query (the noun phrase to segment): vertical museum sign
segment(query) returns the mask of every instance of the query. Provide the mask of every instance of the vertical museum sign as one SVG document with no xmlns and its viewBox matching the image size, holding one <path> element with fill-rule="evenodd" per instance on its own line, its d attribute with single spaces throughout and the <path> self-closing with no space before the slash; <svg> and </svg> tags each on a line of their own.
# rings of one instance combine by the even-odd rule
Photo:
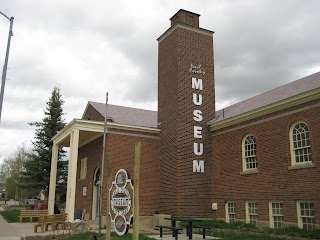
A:
<svg viewBox="0 0 320 240">
<path fill-rule="evenodd" d="M 201 112 L 200 108 L 203 103 L 203 97 L 202 93 L 203 89 L 203 82 L 201 78 L 197 78 L 193 77 L 191 79 L 191 84 L 193 91 L 193 104 L 195 108 L 193 112 L 193 120 L 195 121 L 195 125 L 193 127 L 193 140 L 194 138 L 193 148 L 194 158 L 198 158 L 193 160 L 193 172 L 199 172 L 204 173 L 204 160 L 200 159 L 203 157 L 204 149 L 204 145 L 202 141 L 202 126 L 199 126 L 203 120 L 202 110 Z M 195 65 L 191 64 L 189 71 L 193 74 L 196 74 L 205 75 L 205 71 L 201 69 L 201 64 L 199 65 Z"/>
</svg>

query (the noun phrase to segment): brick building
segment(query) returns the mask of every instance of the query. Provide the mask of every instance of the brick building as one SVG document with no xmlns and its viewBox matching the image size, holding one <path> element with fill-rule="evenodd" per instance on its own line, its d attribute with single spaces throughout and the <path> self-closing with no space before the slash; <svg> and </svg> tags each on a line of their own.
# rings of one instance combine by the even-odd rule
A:
<svg viewBox="0 0 320 240">
<path fill-rule="evenodd" d="M 133 175 L 135 153 L 134 148 L 135 142 L 141 142 L 140 203 L 140 216 L 150 222 L 155 212 L 182 217 L 221 219 L 231 222 L 238 220 L 250 222 L 261 226 L 280 227 L 294 225 L 306 228 L 315 228 L 320 217 L 319 199 L 320 195 L 319 183 L 320 177 L 318 167 L 320 143 L 320 72 L 217 111 L 215 109 L 213 32 L 199 27 L 199 15 L 180 9 L 171 19 L 171 27 L 158 38 L 159 48 L 158 75 L 158 112 L 112 105 L 107 105 L 107 118 L 108 126 L 106 142 L 106 155 L 112 152 L 112 177 L 120 169 L 127 169 Z M 104 122 L 106 105 L 101 103 L 89 102 L 81 119 L 74 119 L 54 138 L 50 190 L 50 203 L 54 202 L 56 164 L 58 147 L 70 146 L 67 197 L 67 211 L 72 221 L 74 209 L 85 209 L 87 219 L 97 219 L 97 208 L 102 204 L 102 212 L 106 210 L 108 189 L 102 188 L 102 203 L 99 199 Z M 104 166 L 103 186 L 106 186 L 107 160 Z M 49 211 L 53 210 L 49 203 Z"/>
</svg>

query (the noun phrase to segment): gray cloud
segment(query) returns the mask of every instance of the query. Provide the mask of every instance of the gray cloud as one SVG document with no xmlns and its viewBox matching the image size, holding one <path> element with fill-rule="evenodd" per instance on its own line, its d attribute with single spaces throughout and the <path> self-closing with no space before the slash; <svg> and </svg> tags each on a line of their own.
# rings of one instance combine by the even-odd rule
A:
<svg viewBox="0 0 320 240">
<path fill-rule="evenodd" d="M 304 0 L 257 0 L 227 1 L 209 0 L 197 1 L 167 0 L 156 2 L 144 0 L 130 1 L 121 0 L 111 3 L 101 0 L 91 2 L 79 0 L 57 1 L 2 0 L 1 11 L 15 18 L 7 81 L 0 130 L 0 135 L 4 140 L 0 141 L 0 160 L 9 155 L 22 141 L 30 143 L 35 131 L 27 123 L 33 121 L 40 121 L 43 117 L 43 110 L 52 90 L 55 85 L 60 86 L 63 98 L 66 122 L 81 117 L 88 100 L 105 102 L 105 92 L 109 91 L 109 103 L 152 109 L 157 109 L 157 38 L 170 27 L 169 18 L 181 8 L 201 14 L 199 26 L 214 31 L 216 98 L 217 109 L 223 107 L 295 80 L 320 70 L 320 37 L 318 31 L 320 4 L 319 0 L 309 0 L 307 4 Z M 0 64 L 3 64 L 8 27 L 7 19 L 0 19 Z"/>
</svg>

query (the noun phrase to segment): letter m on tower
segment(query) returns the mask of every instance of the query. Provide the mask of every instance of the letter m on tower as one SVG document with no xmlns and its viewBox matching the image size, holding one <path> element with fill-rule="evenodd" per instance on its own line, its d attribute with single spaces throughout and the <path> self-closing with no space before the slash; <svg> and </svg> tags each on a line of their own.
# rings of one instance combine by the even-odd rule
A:
<svg viewBox="0 0 320 240">
<path fill-rule="evenodd" d="M 192 88 L 194 89 L 198 89 L 203 90 L 203 88 L 202 79 L 200 79 L 192 78 Z"/>
<path fill-rule="evenodd" d="M 193 160 L 193 172 L 199 172 L 204 173 L 204 161 L 202 160 L 198 160 L 200 161 L 196 160 Z"/>
</svg>

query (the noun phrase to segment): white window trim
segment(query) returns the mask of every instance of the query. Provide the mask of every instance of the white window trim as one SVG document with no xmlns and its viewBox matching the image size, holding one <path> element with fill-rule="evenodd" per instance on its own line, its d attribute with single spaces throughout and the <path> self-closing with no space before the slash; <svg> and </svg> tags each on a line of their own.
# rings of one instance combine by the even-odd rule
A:
<svg viewBox="0 0 320 240">
<path fill-rule="evenodd" d="M 86 179 L 87 173 L 87 157 L 83 158 L 82 158 L 80 162 L 80 178 L 81 180 Z"/>
<path fill-rule="evenodd" d="M 242 142 L 242 168 L 243 172 L 247 172 L 258 173 L 257 170 L 257 156 L 256 159 L 256 168 L 253 168 L 247 169 L 246 165 L 245 150 L 245 141 L 248 136 L 253 136 L 255 139 L 256 140 L 255 136 L 253 134 L 249 133 L 250 134 L 247 134 L 243 137 Z M 256 144 L 257 146 L 257 143 Z M 257 152 L 257 149 L 256 150 Z"/>
<path fill-rule="evenodd" d="M 300 200 L 302 201 L 298 201 L 296 202 L 297 208 L 297 213 L 298 227 L 302 229 L 303 229 L 303 223 L 301 214 L 301 210 L 300 203 L 311 203 L 315 204 L 314 203 L 313 201 L 305 200 L 306 201 Z M 309 218 L 315 218 L 315 216 L 311 217 Z"/>
<path fill-rule="evenodd" d="M 225 206 L 226 218 L 226 222 L 229 223 L 230 223 L 229 211 L 228 208 L 229 210 L 228 205 L 230 203 L 234 203 L 235 205 L 235 202 L 233 201 L 228 201 L 230 202 L 226 202 Z M 236 215 L 236 211 L 234 214 Z"/>
<path fill-rule="evenodd" d="M 303 168 L 303 164 L 304 165 L 308 166 L 306 168 L 310 165 L 312 165 L 312 161 L 305 162 L 301 162 L 297 163 L 296 161 L 293 143 L 293 139 L 292 134 L 293 136 L 293 130 L 296 125 L 300 123 L 302 123 L 308 126 L 310 135 L 310 139 L 311 157 L 312 157 L 311 139 L 311 133 L 309 124 L 308 124 L 304 121 L 295 121 L 291 126 L 289 132 L 290 149 L 291 161 L 291 166 L 296 166 L 302 168 Z"/>
<path fill-rule="evenodd" d="M 257 212 L 258 210 L 258 203 L 255 201 L 247 201 L 245 202 L 246 218 L 246 223 L 250 223 L 250 215 L 252 215 L 251 213 L 249 216 L 249 203 L 255 203 L 257 207 Z M 256 214 L 257 218 L 257 222 L 258 220 L 258 213 Z"/>
<path fill-rule="evenodd" d="M 270 228 L 275 228 L 274 225 L 274 216 L 276 215 L 273 215 L 272 203 L 280 203 L 284 204 L 283 203 L 282 201 L 270 201 L 269 204 L 269 216 Z M 282 217 L 284 216 L 282 213 Z"/>
</svg>

